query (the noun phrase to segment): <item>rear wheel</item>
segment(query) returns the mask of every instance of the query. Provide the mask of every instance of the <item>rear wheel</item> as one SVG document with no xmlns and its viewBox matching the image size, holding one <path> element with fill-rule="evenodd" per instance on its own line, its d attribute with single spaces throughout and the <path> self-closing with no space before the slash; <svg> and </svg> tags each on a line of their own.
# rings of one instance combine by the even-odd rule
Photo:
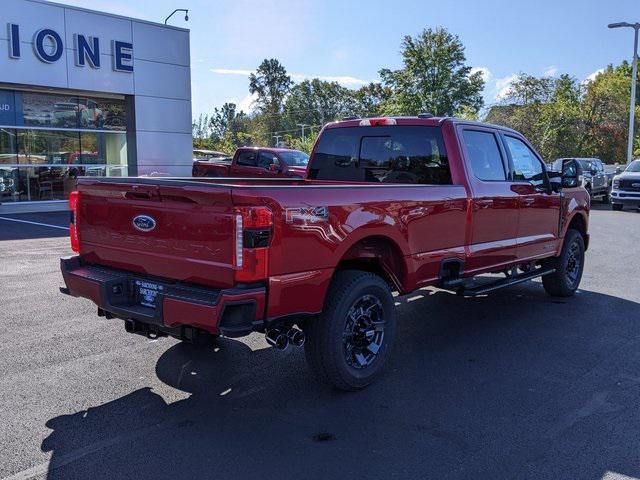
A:
<svg viewBox="0 0 640 480">
<path fill-rule="evenodd" d="M 328 293 L 323 312 L 318 318 L 308 321 L 305 327 L 307 338 L 305 345 L 305 354 L 310 368 L 324 381 L 341 390 L 352 391 L 366 387 L 378 377 L 388 361 L 395 335 L 396 315 L 393 297 L 387 284 L 383 279 L 372 273 L 354 270 L 337 272 Z"/>
<path fill-rule="evenodd" d="M 616 211 L 620 211 L 623 210 L 623 204 L 619 204 L 613 203 L 612 205 L 612 209 Z"/>
<path fill-rule="evenodd" d="M 583 272 L 585 247 L 582 235 L 577 230 L 569 229 L 566 234 L 562 250 L 560 256 L 547 261 L 545 266 L 555 268 L 555 272 L 542 277 L 543 285 L 548 294 L 555 296 L 565 297 L 572 296 L 579 286 Z"/>
</svg>

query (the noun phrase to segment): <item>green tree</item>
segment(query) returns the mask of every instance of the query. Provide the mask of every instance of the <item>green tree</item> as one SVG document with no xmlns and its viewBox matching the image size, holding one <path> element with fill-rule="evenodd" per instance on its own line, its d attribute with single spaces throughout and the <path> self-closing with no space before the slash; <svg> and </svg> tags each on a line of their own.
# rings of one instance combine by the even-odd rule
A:
<svg viewBox="0 0 640 480">
<path fill-rule="evenodd" d="M 327 122 L 337 120 L 352 113 L 354 106 L 354 92 L 342 86 L 336 82 L 328 82 L 315 78 L 311 80 L 305 80 L 292 87 L 284 105 L 284 114 L 286 118 L 286 129 L 295 129 L 298 124 L 315 125 L 323 125 Z"/>
<path fill-rule="evenodd" d="M 285 135 L 285 144 L 290 148 L 300 150 L 310 154 L 317 139 L 320 129 L 316 128 L 305 135 L 305 138 L 295 135 L 289 134 Z"/>
<path fill-rule="evenodd" d="M 271 133 L 277 131 L 282 130 L 282 116 L 285 99 L 290 90 L 292 85 L 292 81 L 285 68 L 277 59 L 265 59 L 258 67 L 255 74 L 253 72 L 249 78 L 249 92 L 257 97 L 255 102 L 259 119 L 256 125 L 260 130 L 259 135 L 266 145 L 271 143 Z"/>
<path fill-rule="evenodd" d="M 501 105 L 492 107 L 485 118 L 487 122 L 499 124 L 515 129 L 524 134 L 543 157 L 548 161 L 561 156 L 578 156 L 580 151 L 579 144 L 581 119 L 580 118 L 582 94 L 582 87 L 576 79 L 564 74 L 558 78 L 544 77 L 536 77 L 521 73 L 507 91 Z"/>
<path fill-rule="evenodd" d="M 630 93 L 631 66 L 625 61 L 620 65 L 614 68 L 611 64 L 591 82 L 587 86 L 582 107 L 582 114 L 584 134 L 581 139 L 580 146 L 586 155 L 599 157 L 604 161 L 622 163 L 626 162 L 626 152 L 628 137 L 628 124 Z M 640 111 L 636 103 L 636 119 Z"/>
<path fill-rule="evenodd" d="M 429 112 L 438 116 L 454 115 L 460 111 L 479 111 L 483 104 L 482 93 L 484 82 L 481 72 L 471 73 L 471 68 L 465 64 L 466 60 L 463 44 L 458 37 L 441 27 L 434 29 L 426 29 L 416 37 L 404 36 L 401 52 L 404 67 L 397 70 L 384 69 L 380 70 L 382 85 L 391 89 L 391 96 L 385 103 L 382 110 L 386 114 L 403 115 L 415 115 L 421 112 Z"/>
<path fill-rule="evenodd" d="M 206 148 L 208 140 L 210 135 L 209 128 L 209 119 L 208 115 L 200 114 L 197 120 L 194 119 L 192 122 L 192 132 L 193 142 L 194 148 Z"/>
<path fill-rule="evenodd" d="M 385 102 L 390 100 L 392 93 L 391 87 L 386 87 L 379 83 L 372 82 L 359 88 L 354 93 L 354 102 L 352 114 L 361 117 L 381 116 L 383 112 L 382 108 Z"/>
</svg>

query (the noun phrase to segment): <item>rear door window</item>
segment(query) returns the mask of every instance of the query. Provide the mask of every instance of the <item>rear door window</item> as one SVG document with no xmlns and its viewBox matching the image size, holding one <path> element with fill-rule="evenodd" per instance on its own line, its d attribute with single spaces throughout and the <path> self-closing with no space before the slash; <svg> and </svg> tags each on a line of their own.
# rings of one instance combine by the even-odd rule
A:
<svg viewBox="0 0 640 480">
<path fill-rule="evenodd" d="M 463 130 L 463 137 L 467 153 L 468 160 L 474 175 L 479 179 L 485 181 L 506 181 L 507 177 L 502 156 L 498 144 L 497 139 L 494 133 L 486 131 L 474 130 Z"/>
<path fill-rule="evenodd" d="M 244 166 L 257 167 L 258 151 L 244 151 L 240 152 L 237 160 L 237 164 Z"/>
<path fill-rule="evenodd" d="M 351 127 L 328 129 L 323 133 L 312 159 L 309 177 L 314 179 L 380 183 L 430 184 L 451 184 L 451 175 L 440 127 L 412 126 L 382 126 L 380 127 Z"/>
</svg>

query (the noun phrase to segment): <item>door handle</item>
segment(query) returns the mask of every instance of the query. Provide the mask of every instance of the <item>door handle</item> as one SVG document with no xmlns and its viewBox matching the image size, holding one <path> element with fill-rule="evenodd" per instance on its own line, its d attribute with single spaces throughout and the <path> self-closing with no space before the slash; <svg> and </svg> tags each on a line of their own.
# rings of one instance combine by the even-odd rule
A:
<svg viewBox="0 0 640 480">
<path fill-rule="evenodd" d="M 478 210 L 490 208 L 492 207 L 494 203 L 494 199 L 479 199 L 474 201 L 474 210 Z"/>
</svg>

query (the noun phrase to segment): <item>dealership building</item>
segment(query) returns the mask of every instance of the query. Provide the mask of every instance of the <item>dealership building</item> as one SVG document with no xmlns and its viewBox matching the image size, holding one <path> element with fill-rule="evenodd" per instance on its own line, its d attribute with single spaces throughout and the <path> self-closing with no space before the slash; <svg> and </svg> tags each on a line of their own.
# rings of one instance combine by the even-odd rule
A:
<svg viewBox="0 0 640 480">
<path fill-rule="evenodd" d="M 3 0 L 0 12 L 0 213 L 62 209 L 77 176 L 191 175 L 192 151 L 189 31 L 185 29 L 38 0 Z"/>
</svg>

